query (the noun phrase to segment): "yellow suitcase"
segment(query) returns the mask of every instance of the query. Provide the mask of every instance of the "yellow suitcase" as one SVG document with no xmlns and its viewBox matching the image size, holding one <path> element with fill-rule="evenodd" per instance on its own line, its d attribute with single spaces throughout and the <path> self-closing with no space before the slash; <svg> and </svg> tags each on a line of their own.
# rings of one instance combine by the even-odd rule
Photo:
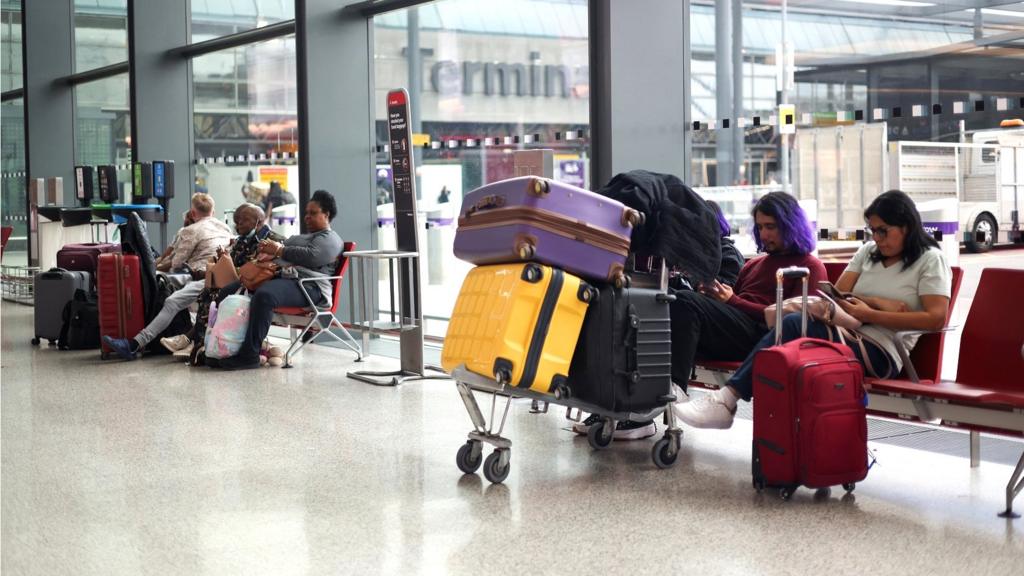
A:
<svg viewBox="0 0 1024 576">
<path fill-rule="evenodd" d="M 567 391 L 565 387 L 572 358 L 588 305 L 597 291 L 576 277 L 559 269 L 530 262 L 476 267 L 470 272 L 463 283 L 448 328 L 442 353 L 442 365 L 448 373 L 461 364 L 471 371 L 518 387 L 562 397 Z"/>
</svg>

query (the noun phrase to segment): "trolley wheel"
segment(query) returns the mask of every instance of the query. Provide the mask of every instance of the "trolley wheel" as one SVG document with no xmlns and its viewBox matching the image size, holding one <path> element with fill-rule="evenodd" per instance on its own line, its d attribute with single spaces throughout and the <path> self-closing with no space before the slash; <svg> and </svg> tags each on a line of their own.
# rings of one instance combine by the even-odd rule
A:
<svg viewBox="0 0 1024 576">
<path fill-rule="evenodd" d="M 856 485 L 855 483 L 846 483 L 842 484 L 843 489 L 848 493 L 851 493 L 855 491 Z"/>
<path fill-rule="evenodd" d="M 626 287 L 628 281 L 628 277 L 623 273 L 618 273 L 614 278 L 613 282 L 613 286 L 617 289 L 622 289 Z"/>
<path fill-rule="evenodd" d="M 477 454 L 476 458 L 472 457 L 474 445 L 474 441 L 468 441 L 457 451 L 457 467 L 465 474 L 474 474 L 479 468 L 483 460 L 482 452 Z"/>
<path fill-rule="evenodd" d="M 673 466 L 677 460 L 678 454 L 678 446 L 674 451 L 672 446 L 673 440 L 666 436 L 657 441 L 652 448 L 652 458 L 656 466 L 661 469 L 665 469 Z"/>
<path fill-rule="evenodd" d="M 792 497 L 794 493 L 794 489 L 792 488 L 784 487 L 779 489 L 779 497 L 784 501 L 789 501 Z"/>
<path fill-rule="evenodd" d="M 613 432 L 607 435 L 607 437 L 604 436 L 604 428 L 607 424 L 605 420 L 600 420 L 591 426 L 588 431 L 587 435 L 590 446 L 595 449 L 598 450 L 604 449 L 610 446 L 613 440 Z"/>
<path fill-rule="evenodd" d="M 41 340 L 38 336 L 33 338 L 32 339 L 31 341 L 32 345 L 37 346 L 41 343 Z"/>
<path fill-rule="evenodd" d="M 755 490 L 761 493 L 765 489 L 766 485 L 764 480 L 756 478 L 752 480 L 752 485 Z"/>
<path fill-rule="evenodd" d="M 510 470 L 510 462 L 504 466 L 500 466 L 501 455 L 499 450 L 494 450 L 486 459 L 484 463 L 484 475 L 488 481 L 496 484 L 504 481 L 507 477 Z"/>
<path fill-rule="evenodd" d="M 101 360 L 108 360 L 110 356 L 108 352 L 101 352 Z"/>
</svg>

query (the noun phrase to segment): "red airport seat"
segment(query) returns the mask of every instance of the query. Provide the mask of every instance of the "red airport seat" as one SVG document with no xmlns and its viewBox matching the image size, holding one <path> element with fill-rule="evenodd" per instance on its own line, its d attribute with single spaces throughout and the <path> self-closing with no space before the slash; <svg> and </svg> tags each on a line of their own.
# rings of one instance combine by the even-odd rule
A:
<svg viewBox="0 0 1024 576">
<path fill-rule="evenodd" d="M 348 258 L 346 254 L 356 248 L 355 242 L 344 242 L 342 251 L 338 258 L 335 275 L 328 278 L 332 283 L 333 298 L 330 307 L 326 309 L 317 306 L 310 300 L 307 307 L 280 307 L 274 309 L 273 325 L 289 327 L 291 343 L 284 357 L 284 367 L 291 367 L 290 358 L 302 349 L 306 344 L 314 341 L 322 335 L 327 335 L 357 353 L 357 361 L 362 359 L 361 347 L 336 316 L 341 300 L 342 282 L 348 267 Z M 308 278 L 300 280 L 300 283 L 312 282 L 317 279 Z M 312 337 L 307 339 L 305 337 L 309 332 L 313 333 Z M 340 332 L 341 336 L 333 332 L 331 328 Z M 330 328 L 322 328 L 325 324 Z"/>
</svg>

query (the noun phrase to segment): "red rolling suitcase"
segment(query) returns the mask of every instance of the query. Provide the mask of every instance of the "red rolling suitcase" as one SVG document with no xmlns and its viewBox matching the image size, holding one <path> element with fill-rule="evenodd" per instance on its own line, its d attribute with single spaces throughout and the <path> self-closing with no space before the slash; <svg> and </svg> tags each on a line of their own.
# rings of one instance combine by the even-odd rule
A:
<svg viewBox="0 0 1024 576">
<path fill-rule="evenodd" d="M 862 366 L 849 347 L 828 341 L 803 337 L 781 345 L 777 335 L 776 345 L 763 350 L 755 356 L 753 369 L 754 425 L 752 455 L 753 484 L 759 491 L 767 486 L 779 487 L 782 499 L 789 499 L 797 487 L 824 488 L 841 484 L 849 493 L 868 473 L 867 428 Z M 802 277 L 804 302 L 807 295 L 808 269 L 794 267 L 777 271 L 777 327 L 782 325 L 782 278 Z"/>
<path fill-rule="evenodd" d="M 624 265 L 628 254 L 633 226 L 641 224 L 642 214 L 617 201 L 574 186 L 535 176 L 524 176 L 493 183 L 474 190 L 464 198 L 454 244 L 455 257 L 479 265 L 534 261 L 561 269 L 588 280 L 624 283 Z"/>
<path fill-rule="evenodd" d="M 114 338 L 133 338 L 145 325 L 145 319 L 139 258 L 134 255 L 123 255 L 118 252 L 99 255 L 98 276 L 97 280 L 100 332 L 102 336 L 110 336 Z M 111 351 L 104 342 L 100 356 L 106 359 Z"/>
<path fill-rule="evenodd" d="M 80 244 L 67 244 L 60 249 L 57 254 L 57 266 L 66 270 L 86 271 L 95 276 L 98 268 L 98 259 L 101 254 L 119 252 L 121 251 L 120 244 L 84 243 Z"/>
</svg>

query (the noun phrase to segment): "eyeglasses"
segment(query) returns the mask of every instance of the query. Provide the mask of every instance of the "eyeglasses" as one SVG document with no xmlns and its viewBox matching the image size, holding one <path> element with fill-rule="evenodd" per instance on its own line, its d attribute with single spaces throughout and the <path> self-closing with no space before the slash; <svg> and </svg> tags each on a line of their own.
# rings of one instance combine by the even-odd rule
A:
<svg viewBox="0 0 1024 576">
<path fill-rule="evenodd" d="M 865 228 L 866 234 L 873 237 L 876 237 L 883 240 L 886 239 L 890 228 L 889 226 L 882 226 L 875 228 L 869 226 Z"/>
</svg>

